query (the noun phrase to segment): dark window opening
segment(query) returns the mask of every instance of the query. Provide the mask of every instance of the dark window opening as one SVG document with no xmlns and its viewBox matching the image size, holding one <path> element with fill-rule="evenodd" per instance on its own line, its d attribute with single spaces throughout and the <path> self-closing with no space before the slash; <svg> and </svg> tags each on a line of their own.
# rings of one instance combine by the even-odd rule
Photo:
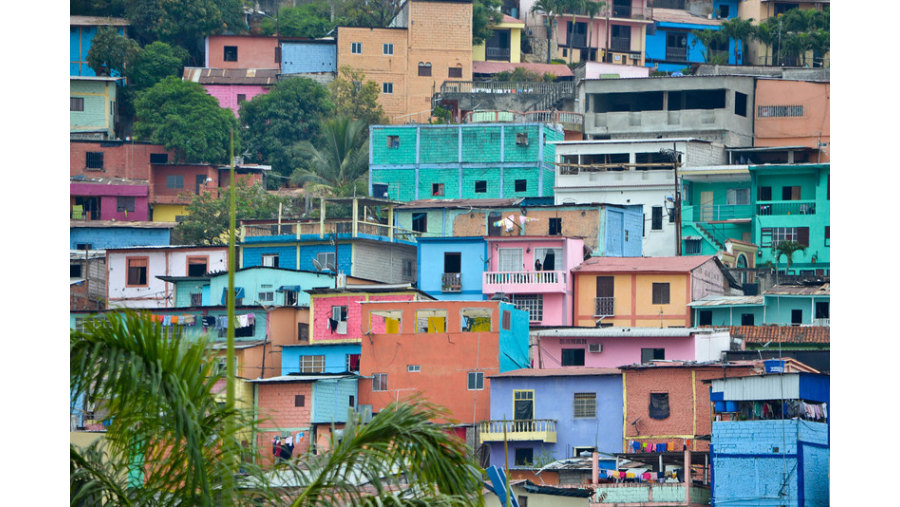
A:
<svg viewBox="0 0 900 507">
<path fill-rule="evenodd" d="M 103 169 L 104 163 L 104 152 L 86 152 L 86 168 L 91 169 Z"/>
<path fill-rule="evenodd" d="M 421 62 L 418 65 L 418 76 L 432 76 L 432 66 L 430 62 L 425 63 Z"/>
<path fill-rule="evenodd" d="M 555 235 L 562 235 L 562 218 L 549 218 L 549 227 L 548 234 L 552 236 Z"/>
<path fill-rule="evenodd" d="M 631 51 L 631 27 L 622 25 L 612 25 L 611 28 L 610 49 L 613 51 Z"/>
<path fill-rule="evenodd" d="M 795 309 L 791 311 L 791 321 L 792 325 L 798 325 L 803 323 L 802 309 Z"/>
<path fill-rule="evenodd" d="M 224 61 L 236 62 L 238 59 L 238 50 L 237 46 L 224 46 L 224 53 L 223 57 Z"/>
<path fill-rule="evenodd" d="M 581 349 L 562 349 L 562 366 L 585 366 L 585 351 L 582 347 Z"/>
<path fill-rule="evenodd" d="M 80 97 L 70 97 L 70 111 L 84 111 L 84 98 Z"/>
<path fill-rule="evenodd" d="M 444 259 L 444 273 L 461 273 L 461 252 L 445 252 Z"/>
<path fill-rule="evenodd" d="M 127 196 L 118 196 L 117 199 L 117 212 L 135 212 L 135 197 Z"/>
<path fill-rule="evenodd" d="M 391 136 L 387 136 L 387 147 L 390 148 L 399 148 L 400 144 L 400 141 L 399 136 L 393 135 L 389 135 Z"/>
<path fill-rule="evenodd" d="M 188 267 L 188 276 L 204 276 L 207 272 L 207 263 L 206 259 L 199 259 L 195 260 L 189 260 Z"/>
<path fill-rule="evenodd" d="M 518 192 L 522 192 L 527 191 L 527 180 L 523 179 L 517 179 L 519 180 L 515 180 L 515 191 Z"/>
<path fill-rule="evenodd" d="M 652 304 L 670 304 L 670 283 L 652 283 Z"/>
<path fill-rule="evenodd" d="M 246 100 L 246 94 L 237 94 L 237 102 L 239 105 L 245 102 Z"/>
<path fill-rule="evenodd" d="M 412 220 L 412 227 L 413 231 L 420 232 L 426 232 L 427 228 L 427 213 L 413 213 Z"/>
<path fill-rule="evenodd" d="M 683 62 L 687 62 L 687 32 L 668 32 L 666 35 L 666 48 L 665 59 L 670 61 Z"/>
<path fill-rule="evenodd" d="M 654 360 L 665 360 L 665 348 L 641 348 L 641 363 L 648 363 Z"/>
<path fill-rule="evenodd" d="M 660 206 L 652 206 L 651 230 L 662 230 L 662 212 L 663 208 Z"/>
<path fill-rule="evenodd" d="M 460 67 L 450 67 L 448 70 L 448 77 L 455 78 L 461 78 L 462 76 L 462 68 Z"/>
<path fill-rule="evenodd" d="M 624 112 L 631 111 L 659 111 L 663 110 L 663 92 L 625 92 L 619 93 L 593 94 L 594 113 Z"/>
<path fill-rule="evenodd" d="M 825 226 L 824 236 L 825 242 L 825 246 L 830 246 L 830 226 Z"/>
<path fill-rule="evenodd" d="M 710 89 L 708 90 L 696 90 L 670 91 L 668 101 L 668 110 L 672 111 L 683 110 L 704 110 L 721 109 L 725 107 L 726 103 L 726 89 Z"/>
<path fill-rule="evenodd" d="M 148 261 L 145 257 L 144 259 L 127 259 L 127 285 L 147 285 L 147 269 Z"/>
<path fill-rule="evenodd" d="M 744 326 L 754 326 L 755 324 L 755 318 L 754 314 L 742 314 L 741 317 L 741 325 Z"/>
<path fill-rule="evenodd" d="M 295 407 L 301 407 L 305 406 L 305 395 L 295 395 L 295 401 L 294 399 Z"/>
<path fill-rule="evenodd" d="M 192 293 L 191 296 L 191 306 L 201 306 L 202 304 L 202 293 Z"/>
<path fill-rule="evenodd" d="M 656 164 L 655 166 L 647 167 L 636 167 L 635 170 L 671 170 L 673 167 L 672 159 L 668 153 L 650 152 L 646 153 L 635 153 L 635 164 Z"/>
<path fill-rule="evenodd" d="M 789 200 L 801 200 L 801 186 L 782 186 L 782 200 L 788 201 Z"/>
<path fill-rule="evenodd" d="M 815 302 L 815 319 L 830 319 L 830 302 Z"/>
<path fill-rule="evenodd" d="M 277 45 L 274 49 L 274 62 L 276 63 L 280 63 L 281 61 L 281 47 Z"/>
<path fill-rule="evenodd" d="M 758 200 L 763 201 L 772 201 L 772 187 L 768 186 L 762 186 L 758 188 Z"/>
<path fill-rule="evenodd" d="M 528 466 L 532 465 L 533 461 L 533 448 L 519 448 L 515 450 L 515 459 L 514 464 L 517 466 Z"/>
<path fill-rule="evenodd" d="M 655 419 L 665 419 L 669 417 L 669 404 L 668 393 L 651 393 L 650 396 L 649 413 L 649 417 Z"/>
<path fill-rule="evenodd" d="M 150 164 L 164 164 L 168 163 L 168 153 L 154 153 L 150 155 Z"/>
<path fill-rule="evenodd" d="M 735 96 L 734 113 L 741 116 L 746 117 L 747 115 L 747 101 L 748 97 L 746 94 L 739 92 L 735 92 Z M 727 10 L 727 6 L 723 7 Z"/>
<path fill-rule="evenodd" d="M 432 190 L 431 195 L 434 196 L 443 196 L 445 195 L 444 190 L 444 184 L 442 183 L 433 183 L 432 186 Z"/>
<path fill-rule="evenodd" d="M 498 222 L 502 219 L 502 214 L 498 212 L 491 212 L 488 216 L 488 236 L 502 236 L 502 226 L 493 225 Z"/>
<path fill-rule="evenodd" d="M 702 326 L 705 325 L 712 325 L 712 311 L 708 310 L 700 310 L 699 313 L 699 321 L 698 325 Z"/>
<path fill-rule="evenodd" d="M 80 264 L 70 264 L 70 277 L 73 278 L 81 278 L 82 276 L 82 265 Z"/>
<path fill-rule="evenodd" d="M 309 323 L 298 323 L 298 341 L 303 342 L 309 342 Z"/>
<path fill-rule="evenodd" d="M 474 191 L 476 193 L 486 193 L 487 191 L 487 184 L 486 180 L 480 180 L 475 182 L 475 186 Z"/>
</svg>

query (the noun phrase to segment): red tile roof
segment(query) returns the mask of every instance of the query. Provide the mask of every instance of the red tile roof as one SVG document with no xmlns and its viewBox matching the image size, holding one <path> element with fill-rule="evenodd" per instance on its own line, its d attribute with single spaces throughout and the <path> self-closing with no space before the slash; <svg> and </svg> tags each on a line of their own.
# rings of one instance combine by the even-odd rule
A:
<svg viewBox="0 0 900 507">
<path fill-rule="evenodd" d="M 506 14 L 504 14 L 502 18 L 502 23 L 509 24 L 519 24 L 524 26 L 525 22 L 521 20 Z"/>
<path fill-rule="evenodd" d="M 733 326 L 728 328 L 732 336 L 741 338 L 747 343 L 764 343 L 768 342 L 779 343 L 807 343 L 830 344 L 830 327 L 820 326 L 787 326 L 765 325 L 763 326 Z"/>
<path fill-rule="evenodd" d="M 674 257 L 592 257 L 573 270 L 577 272 L 605 272 L 609 273 L 630 272 L 673 272 L 682 273 L 689 272 L 714 258 L 714 256 L 678 256 Z"/>
</svg>

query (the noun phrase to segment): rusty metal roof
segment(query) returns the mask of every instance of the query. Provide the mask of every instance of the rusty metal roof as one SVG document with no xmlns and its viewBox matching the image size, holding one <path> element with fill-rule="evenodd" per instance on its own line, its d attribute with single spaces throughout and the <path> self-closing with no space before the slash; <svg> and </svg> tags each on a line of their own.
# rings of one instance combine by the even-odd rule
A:
<svg viewBox="0 0 900 507">
<path fill-rule="evenodd" d="M 699 300 L 693 301 L 687 305 L 691 307 L 729 306 L 735 306 L 764 305 L 764 297 L 760 295 L 754 296 L 707 296 Z"/>
<path fill-rule="evenodd" d="M 807 343 L 830 344 L 830 326 L 787 326 L 765 325 L 763 326 L 735 326 L 727 327 L 733 337 L 742 338 L 745 343 Z"/>
<path fill-rule="evenodd" d="M 799 285 L 777 285 L 769 289 L 764 292 L 765 295 L 786 295 L 809 296 L 826 296 L 830 295 L 830 283 L 823 283 L 821 284 Z"/>
<path fill-rule="evenodd" d="M 79 26 L 130 26 L 130 22 L 126 19 L 113 17 L 91 16 L 70 15 L 70 25 Z"/>
<path fill-rule="evenodd" d="M 203 84 L 236 85 L 240 84 L 245 85 L 262 85 L 266 86 L 276 84 L 278 73 L 278 69 L 258 69 L 254 68 L 240 69 L 205 68 L 193 67 L 185 67 L 183 77 L 184 81 L 191 81 Z"/>
<path fill-rule="evenodd" d="M 544 377 L 567 376 L 615 375 L 622 373 L 618 368 L 573 367 L 568 367 L 564 368 L 543 368 L 539 369 L 531 368 L 525 368 L 487 376 L 491 378 L 524 377 Z"/>
</svg>

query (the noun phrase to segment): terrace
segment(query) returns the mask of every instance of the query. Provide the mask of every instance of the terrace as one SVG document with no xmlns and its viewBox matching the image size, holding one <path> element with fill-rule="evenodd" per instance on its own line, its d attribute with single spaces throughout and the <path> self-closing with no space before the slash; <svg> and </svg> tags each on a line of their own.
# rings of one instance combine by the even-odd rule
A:
<svg viewBox="0 0 900 507">
<path fill-rule="evenodd" d="M 538 441 L 546 443 L 557 443 L 556 420 L 548 419 L 520 419 L 518 420 L 490 420 L 479 423 L 479 431 L 482 443 L 489 442 L 518 441 Z"/>
</svg>

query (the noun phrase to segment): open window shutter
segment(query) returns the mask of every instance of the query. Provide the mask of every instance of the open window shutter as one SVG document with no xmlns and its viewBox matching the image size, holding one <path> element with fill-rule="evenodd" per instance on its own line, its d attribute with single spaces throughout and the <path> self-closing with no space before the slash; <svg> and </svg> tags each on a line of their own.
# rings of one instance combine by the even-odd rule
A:
<svg viewBox="0 0 900 507">
<path fill-rule="evenodd" d="M 809 247 L 809 227 L 797 227 L 797 234 L 798 242 L 803 245 Z"/>
</svg>

